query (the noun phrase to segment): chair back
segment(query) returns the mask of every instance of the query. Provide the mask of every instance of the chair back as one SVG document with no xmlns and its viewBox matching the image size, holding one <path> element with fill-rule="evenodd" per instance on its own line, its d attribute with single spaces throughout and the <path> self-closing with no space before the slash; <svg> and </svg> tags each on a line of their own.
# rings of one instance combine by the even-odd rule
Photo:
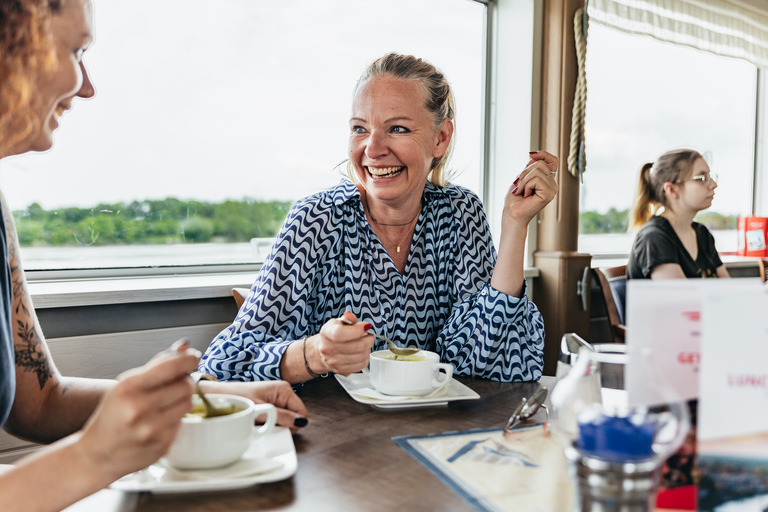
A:
<svg viewBox="0 0 768 512">
<path fill-rule="evenodd" d="M 591 275 L 590 306 L 590 342 L 594 344 L 601 343 L 624 343 L 624 334 L 626 329 L 619 314 L 619 307 L 613 293 L 612 287 L 605 273 L 600 268 L 593 268 L 589 270 Z M 626 277 L 615 275 L 614 279 L 616 283 L 617 291 L 620 295 L 621 310 L 623 315 L 626 280 Z"/>
<path fill-rule="evenodd" d="M 626 265 L 613 267 L 602 269 L 602 271 L 605 275 L 612 293 L 613 299 L 617 309 L 619 321 L 619 324 L 625 325 L 626 283 L 627 279 L 626 274 Z"/>
</svg>

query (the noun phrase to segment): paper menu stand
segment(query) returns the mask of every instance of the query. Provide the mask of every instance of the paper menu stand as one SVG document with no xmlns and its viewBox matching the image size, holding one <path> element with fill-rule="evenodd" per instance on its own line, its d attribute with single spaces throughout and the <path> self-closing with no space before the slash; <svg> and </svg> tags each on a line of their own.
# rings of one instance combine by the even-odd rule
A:
<svg viewBox="0 0 768 512">
<path fill-rule="evenodd" d="M 707 296 L 703 299 L 702 318 L 700 390 L 699 441 L 698 446 L 699 510 L 764 510 L 768 503 L 768 289 L 744 292 L 727 291 L 721 294 Z"/>
<path fill-rule="evenodd" d="M 710 279 L 648 280 L 629 280 L 627 286 L 627 328 L 626 343 L 629 356 L 625 374 L 629 405 L 653 405 L 697 399 L 699 395 L 699 369 L 701 361 L 700 340 L 703 298 L 725 294 L 757 293 L 763 290 L 761 279 Z M 768 319 L 768 308 L 764 314 Z"/>
</svg>

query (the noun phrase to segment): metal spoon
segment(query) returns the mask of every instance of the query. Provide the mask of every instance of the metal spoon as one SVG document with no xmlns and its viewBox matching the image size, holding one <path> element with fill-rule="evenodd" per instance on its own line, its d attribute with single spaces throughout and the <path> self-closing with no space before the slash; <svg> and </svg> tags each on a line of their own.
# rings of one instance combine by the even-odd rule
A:
<svg viewBox="0 0 768 512">
<path fill-rule="evenodd" d="M 420 351 L 420 348 L 407 347 L 403 348 L 398 346 L 391 340 L 384 336 L 369 331 L 367 334 L 373 335 L 373 336 L 382 340 L 388 343 L 391 352 L 395 354 L 404 356 L 413 355 Z M 353 325 L 353 323 L 343 317 L 340 317 L 341 322 L 347 325 Z"/>
<path fill-rule="evenodd" d="M 204 373 L 197 373 L 193 378 L 195 385 L 195 389 L 197 394 L 201 400 L 205 409 L 205 418 L 208 418 L 227 415 L 232 413 L 231 407 L 220 408 L 212 404 L 201 390 L 199 386 L 200 380 L 209 380 L 216 381 L 217 379 L 212 375 Z"/>
</svg>

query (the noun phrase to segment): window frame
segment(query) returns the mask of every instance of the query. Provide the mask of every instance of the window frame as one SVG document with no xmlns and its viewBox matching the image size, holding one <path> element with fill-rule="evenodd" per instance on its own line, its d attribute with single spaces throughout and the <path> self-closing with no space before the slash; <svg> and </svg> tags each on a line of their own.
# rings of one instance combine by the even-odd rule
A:
<svg viewBox="0 0 768 512">
<path fill-rule="evenodd" d="M 498 241 L 504 196 L 519 170 L 516 166 L 502 163 L 515 160 L 510 156 L 524 154 L 537 144 L 539 120 L 532 107 L 538 90 L 540 67 L 540 42 L 535 42 L 536 36 L 541 34 L 541 3 L 534 0 L 469 0 L 486 6 L 483 78 L 482 115 L 480 167 L 480 195 L 485 205 L 494 240 Z M 261 263 L 207 265 L 40 270 L 25 271 L 27 281 L 43 285 L 60 282 L 64 289 L 73 289 L 73 283 L 77 281 L 220 275 L 227 281 L 232 274 L 253 275 L 261 268 Z M 530 225 L 526 262 L 531 262 L 535 247 L 536 221 Z M 519 114 L 510 122 L 500 119 L 496 112 L 507 108 Z M 520 69 L 530 69 L 530 80 L 520 79 Z M 520 64 L 521 57 L 526 64 Z M 536 274 L 529 269 L 528 274 Z"/>
</svg>

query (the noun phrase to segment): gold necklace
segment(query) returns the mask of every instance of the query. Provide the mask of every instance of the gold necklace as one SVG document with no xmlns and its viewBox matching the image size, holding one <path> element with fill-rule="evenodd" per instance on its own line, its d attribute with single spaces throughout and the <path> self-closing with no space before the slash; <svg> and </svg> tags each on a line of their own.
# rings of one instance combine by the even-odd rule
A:
<svg viewBox="0 0 768 512">
<path fill-rule="evenodd" d="M 416 215 L 412 220 L 407 223 L 403 224 L 382 224 L 378 222 L 376 218 L 374 218 L 369 207 L 366 193 L 365 200 L 365 206 L 372 221 L 378 225 L 381 229 L 384 226 L 409 226 L 409 228 L 406 232 L 405 236 L 401 239 L 399 243 L 396 243 L 392 241 L 383 229 L 381 230 L 387 240 L 391 245 L 396 246 L 396 250 L 399 254 L 401 251 L 401 246 L 402 242 L 406 239 L 410 232 L 410 227 L 418 218 L 421 211 L 421 207 Z"/>
</svg>

